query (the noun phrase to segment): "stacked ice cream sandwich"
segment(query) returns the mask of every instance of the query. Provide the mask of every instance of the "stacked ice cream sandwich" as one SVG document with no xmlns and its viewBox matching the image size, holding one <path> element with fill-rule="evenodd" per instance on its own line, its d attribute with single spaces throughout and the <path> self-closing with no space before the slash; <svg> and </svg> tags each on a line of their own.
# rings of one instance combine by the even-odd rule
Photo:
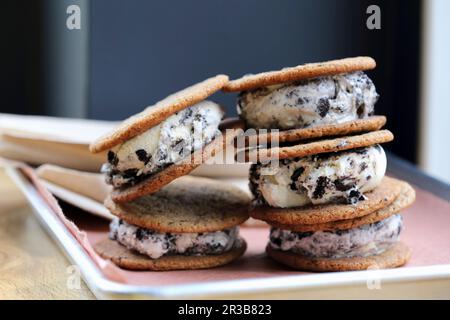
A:
<svg viewBox="0 0 450 320">
<path fill-rule="evenodd" d="M 378 96 L 374 84 L 364 71 L 375 68 L 375 61 L 368 57 L 358 57 L 320 63 L 310 64 L 248 76 L 229 82 L 224 90 L 240 92 L 238 99 L 238 112 L 249 128 L 260 129 L 279 129 L 275 132 L 259 133 L 257 141 L 271 141 L 276 139 L 280 144 L 276 147 L 258 145 L 245 150 L 245 159 L 256 160 L 250 170 L 250 187 L 254 197 L 254 207 L 249 215 L 271 225 L 270 238 L 266 250 L 269 256 L 278 262 L 300 270 L 325 271 L 358 270 L 371 267 L 386 268 L 403 265 L 410 257 L 410 249 L 399 240 L 402 227 L 402 218 L 398 213 L 415 201 L 415 191 L 405 182 L 385 176 L 386 166 L 386 156 L 381 144 L 393 140 L 393 134 L 387 130 L 381 130 L 386 121 L 385 117 L 373 115 Z"/>
<path fill-rule="evenodd" d="M 220 124 L 224 114 L 220 105 L 204 100 L 228 83 L 228 76 L 219 75 L 178 92 L 126 120 L 114 130 L 92 143 L 90 148 L 92 152 L 107 151 L 108 159 L 102 170 L 105 174 L 107 183 L 112 184 L 113 190 L 105 202 L 105 206 L 116 216 L 110 226 L 110 237 L 94 246 L 98 253 L 121 267 L 136 270 L 166 270 L 207 268 L 225 264 L 241 256 L 246 248 L 245 241 L 239 237 L 238 225 L 248 219 L 249 196 L 239 189 L 221 182 L 203 178 L 183 177 L 222 149 L 232 141 L 235 135 L 233 130 L 221 133 L 221 129 L 232 128 L 239 123 L 227 122 L 226 128 Z"/>
</svg>

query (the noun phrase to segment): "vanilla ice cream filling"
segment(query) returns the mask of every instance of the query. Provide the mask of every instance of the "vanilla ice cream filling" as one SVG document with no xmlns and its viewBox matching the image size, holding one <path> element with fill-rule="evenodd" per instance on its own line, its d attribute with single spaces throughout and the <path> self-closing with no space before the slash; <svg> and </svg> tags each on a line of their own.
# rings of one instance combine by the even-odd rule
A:
<svg viewBox="0 0 450 320">
<path fill-rule="evenodd" d="M 303 128 L 323 124 L 334 124 L 368 117 L 373 114 L 375 105 L 379 96 L 371 79 L 363 71 L 345 74 L 317 78 L 290 83 L 259 88 L 254 90 L 241 92 L 237 108 L 241 118 L 245 120 L 249 127 L 259 129 L 282 129 Z"/>
<path fill-rule="evenodd" d="M 399 241 L 399 237 L 403 224 L 401 215 L 394 215 L 384 220 L 350 229 L 333 231 L 297 232 L 275 228 L 271 228 L 269 245 L 274 249 L 296 253 L 304 256 L 316 258 L 341 258 L 364 257 L 380 254 L 390 248 Z"/>
<path fill-rule="evenodd" d="M 189 155 L 194 151 L 200 149 L 216 137 L 220 132 L 218 128 L 223 115 L 221 107 L 213 102 L 205 101 L 178 112 L 169 117 L 158 125 L 131 139 L 115 147 L 108 152 L 108 161 L 101 170 L 106 173 L 108 183 L 116 187 L 136 183 L 146 176 L 156 172 L 170 164 L 175 163 Z"/>
<path fill-rule="evenodd" d="M 239 239 L 239 227 L 228 228 L 220 231 L 200 233 L 163 233 L 139 227 L 125 222 L 125 221 L 115 218 L 110 225 L 110 238 L 117 241 L 129 249 L 134 250 L 151 258 L 156 259 L 166 255 L 208 255 L 221 254 L 230 250 L 234 247 Z"/>
<path fill-rule="evenodd" d="M 270 206 L 284 208 L 304 206 L 310 204 L 321 204 L 333 202 L 344 202 L 353 204 L 365 199 L 364 193 L 375 189 L 381 182 L 385 174 L 387 161 L 383 148 L 379 144 L 368 147 L 340 152 L 316 155 L 300 158 L 282 160 L 278 163 L 254 164 L 250 171 L 250 186 L 257 204 L 266 203 Z"/>
</svg>

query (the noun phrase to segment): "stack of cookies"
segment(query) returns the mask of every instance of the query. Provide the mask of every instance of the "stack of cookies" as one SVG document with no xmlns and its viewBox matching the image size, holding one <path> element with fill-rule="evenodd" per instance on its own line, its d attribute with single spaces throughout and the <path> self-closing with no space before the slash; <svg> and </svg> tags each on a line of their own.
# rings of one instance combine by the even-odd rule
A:
<svg viewBox="0 0 450 320">
<path fill-rule="evenodd" d="M 266 250 L 269 256 L 278 262 L 300 270 L 323 271 L 362 270 L 370 267 L 387 268 L 401 266 L 410 258 L 410 249 L 399 240 L 402 227 L 402 218 L 398 213 L 413 203 L 415 196 L 414 190 L 405 182 L 385 176 L 386 166 L 386 156 L 381 144 L 391 141 L 394 135 L 387 130 L 381 130 L 386 121 L 385 117 L 373 115 L 378 96 L 374 84 L 364 71 L 375 68 L 375 61 L 368 57 L 358 57 L 320 63 L 310 64 L 247 76 L 230 82 L 224 87 L 225 91 L 240 92 L 237 104 L 238 112 L 248 128 L 259 129 L 279 129 L 273 132 L 260 133 L 254 141 L 278 141 L 279 145 L 275 147 L 256 145 L 244 150 L 244 159 L 257 161 L 250 168 L 250 187 L 254 197 L 254 207 L 249 215 L 271 225 L 270 238 Z"/>
<path fill-rule="evenodd" d="M 248 218 L 250 200 L 247 194 L 239 189 L 219 181 L 185 176 L 234 141 L 238 131 L 224 130 L 242 128 L 242 122 L 223 121 L 224 112 L 220 106 L 206 99 L 217 91 L 240 92 L 238 99 L 238 112 L 246 127 L 262 131 L 244 138 L 257 144 L 248 146 L 237 156 L 253 163 L 250 170 L 250 188 L 254 197 L 250 215 L 271 225 L 270 238 L 266 250 L 270 257 L 281 263 L 300 270 L 325 271 L 360 270 L 372 267 L 385 268 L 401 266 L 409 259 L 410 249 L 399 240 L 403 224 L 399 212 L 413 203 L 416 193 L 406 182 L 385 176 L 387 160 L 381 144 L 393 141 L 392 132 L 382 129 L 386 122 L 386 117 L 373 115 L 378 96 L 374 84 L 364 72 L 376 67 L 375 61 L 367 56 L 305 65 L 252 75 L 229 82 L 227 76 L 219 75 L 178 92 L 126 120 L 113 131 L 100 138 L 91 145 L 91 152 L 107 151 L 107 162 L 102 169 L 112 190 L 104 205 L 116 216 L 110 227 L 110 237 L 94 246 L 98 253 L 122 267 L 134 270 L 167 270 L 209 268 L 233 261 L 244 253 L 247 244 L 239 235 L 238 226 Z"/>
<path fill-rule="evenodd" d="M 102 169 L 108 182 L 114 188 L 104 204 L 116 217 L 110 225 L 110 237 L 95 246 L 96 251 L 103 257 L 111 260 L 121 267 L 134 270 L 166 270 L 207 268 L 222 265 L 232 261 L 242 255 L 246 248 L 246 243 L 239 235 L 238 225 L 248 219 L 249 196 L 238 188 L 221 182 L 203 178 L 183 177 L 233 141 L 236 131 L 228 130 L 223 135 L 220 131 L 240 124 L 227 121 L 226 126 L 221 126 L 224 113 L 220 105 L 204 100 L 228 83 L 228 76 L 218 75 L 174 94 L 126 120 L 114 130 L 91 144 L 91 152 L 107 151 L 107 162 Z"/>
</svg>

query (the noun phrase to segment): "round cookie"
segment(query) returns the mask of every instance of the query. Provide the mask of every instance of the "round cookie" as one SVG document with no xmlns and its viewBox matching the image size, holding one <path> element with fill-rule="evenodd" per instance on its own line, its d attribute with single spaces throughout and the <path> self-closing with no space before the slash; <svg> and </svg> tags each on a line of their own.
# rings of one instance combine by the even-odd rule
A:
<svg viewBox="0 0 450 320">
<path fill-rule="evenodd" d="M 374 59 L 370 57 L 354 57 L 352 58 L 348 58 L 317 63 L 312 63 L 281 69 L 283 70 L 265 72 L 251 75 L 247 75 L 239 79 L 230 81 L 223 87 L 223 91 L 232 92 L 244 91 L 266 86 L 312 78 L 335 75 L 340 74 L 373 69 L 376 67 L 376 63 Z"/>
<path fill-rule="evenodd" d="M 260 206 L 253 208 L 250 212 L 251 217 L 265 221 L 271 224 L 275 223 L 283 226 L 296 225 L 313 225 L 348 219 L 353 219 L 367 215 L 390 205 L 401 194 L 404 184 L 402 181 L 388 177 L 384 177 L 380 185 L 372 191 L 364 194 L 368 198 L 353 205 L 343 204 L 333 204 L 311 205 L 302 207 L 288 208 L 278 208 L 266 206 Z"/>
<path fill-rule="evenodd" d="M 156 259 L 152 259 L 144 255 L 132 251 L 121 245 L 117 242 L 109 239 L 106 239 L 96 244 L 94 248 L 102 258 L 110 260 L 115 264 L 122 268 L 132 270 L 148 270 L 157 271 L 180 270 L 187 270 L 211 268 L 223 265 L 231 262 L 242 256 L 246 249 L 246 242 L 241 237 L 233 249 L 222 254 L 216 255 L 197 255 L 193 256 L 183 255 L 169 255 Z"/>
<path fill-rule="evenodd" d="M 311 258 L 290 252 L 285 252 L 272 249 L 269 244 L 266 248 L 267 254 L 273 259 L 278 262 L 298 270 L 321 272 L 340 271 L 345 271 L 366 270 L 372 268 L 381 269 L 398 267 L 404 265 L 410 258 L 411 254 L 411 250 L 406 244 L 399 242 L 388 250 L 378 255 L 366 257 L 361 257 L 334 259 L 316 258 Z"/>
<path fill-rule="evenodd" d="M 376 144 L 385 143 L 393 140 L 393 134 L 388 130 L 380 130 L 362 134 L 331 139 L 323 140 L 306 143 L 298 144 L 292 146 L 276 147 L 267 149 L 265 148 L 261 148 L 249 150 L 244 150 L 237 153 L 236 158 L 240 162 L 242 158 L 246 162 L 250 161 L 254 162 L 258 161 L 262 162 L 263 161 L 301 157 L 323 153 L 335 152 L 359 148 L 369 146 Z"/>
<path fill-rule="evenodd" d="M 105 206 L 115 215 L 128 223 L 144 228 L 166 233 L 190 233 L 213 232 L 236 226 L 247 220 L 250 202 L 249 195 L 237 187 L 224 182 L 205 178 L 185 176 L 168 185 L 156 193 L 142 197 L 133 201 L 121 203 L 116 203 L 110 198 L 105 199 Z"/>
<path fill-rule="evenodd" d="M 310 225 L 303 224 L 293 225 L 287 225 L 275 222 L 269 222 L 272 226 L 277 228 L 299 232 L 331 231 L 340 230 L 344 230 L 359 227 L 359 226 L 374 223 L 386 219 L 393 215 L 410 206 L 415 201 L 415 191 L 407 182 L 401 182 L 402 186 L 401 192 L 393 202 L 387 206 L 361 217 L 352 219 L 334 221 Z"/>
<path fill-rule="evenodd" d="M 189 156 L 177 163 L 169 165 L 169 166 L 158 172 L 149 176 L 142 181 L 132 186 L 115 189 L 111 192 L 111 199 L 116 202 L 126 202 L 134 200 L 145 195 L 153 193 L 157 191 L 174 180 L 191 172 L 209 159 L 213 157 L 227 146 L 232 146 L 233 139 L 242 131 L 233 129 L 242 129 L 242 122 L 235 119 L 231 119 L 221 123 L 222 135 L 216 138 L 203 148 L 195 151 Z"/>
<path fill-rule="evenodd" d="M 235 145 L 236 147 L 241 148 L 255 147 L 262 142 L 264 143 L 268 143 L 274 140 L 280 143 L 290 142 L 311 139 L 315 139 L 330 136 L 339 136 L 354 134 L 352 133 L 375 131 L 380 130 L 386 123 L 386 116 L 373 116 L 363 119 L 359 119 L 336 124 L 331 124 L 319 125 L 309 128 L 294 129 L 288 130 L 283 130 L 272 132 L 269 129 L 267 133 L 260 133 L 244 136 L 244 140 L 239 140 L 239 142 L 245 142 L 244 145 L 239 145 L 236 138 Z"/>
<path fill-rule="evenodd" d="M 177 112 L 193 105 L 205 99 L 219 90 L 228 82 L 228 76 L 224 75 L 217 75 L 175 93 L 169 96 L 153 105 L 148 107 L 143 111 L 138 114 L 132 116 L 124 121 L 116 128 L 98 139 L 90 145 L 90 151 L 96 153 L 110 149 L 136 136 L 157 125 L 161 122 Z"/>
</svg>

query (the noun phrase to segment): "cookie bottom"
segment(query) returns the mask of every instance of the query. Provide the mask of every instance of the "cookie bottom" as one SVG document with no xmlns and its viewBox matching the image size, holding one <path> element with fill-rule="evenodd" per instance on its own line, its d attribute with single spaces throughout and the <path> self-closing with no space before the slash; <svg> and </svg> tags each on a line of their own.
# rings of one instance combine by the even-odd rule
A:
<svg viewBox="0 0 450 320">
<path fill-rule="evenodd" d="M 337 259 L 315 258 L 306 257 L 298 254 L 273 249 L 268 245 L 266 249 L 267 254 L 273 259 L 278 262 L 298 270 L 321 272 L 338 271 L 345 271 L 366 270 L 372 268 L 377 268 L 382 269 L 399 267 L 405 264 L 409 259 L 411 255 L 411 251 L 409 247 L 402 242 L 399 242 L 392 247 L 379 255 L 365 257 L 343 258 Z"/>
<path fill-rule="evenodd" d="M 211 268 L 223 265 L 229 263 L 243 255 L 247 246 L 245 241 L 241 238 L 231 250 L 219 255 L 198 255 L 194 256 L 176 255 L 169 255 L 156 259 L 152 259 L 144 255 L 132 251 L 123 246 L 116 241 L 110 239 L 106 239 L 98 243 L 94 247 L 95 250 L 102 258 L 110 260 L 115 264 L 122 268 L 132 270 L 146 270 L 157 271 L 180 270 L 187 270 Z"/>
<path fill-rule="evenodd" d="M 270 225 L 277 228 L 299 232 L 304 232 L 327 231 L 344 230 L 354 228 L 386 219 L 406 208 L 410 206 L 414 203 L 416 195 L 415 196 L 415 191 L 407 182 L 402 182 L 402 189 L 400 194 L 392 203 L 385 207 L 377 210 L 364 216 L 352 219 L 340 220 L 308 225 L 306 224 L 290 225 L 274 222 L 270 222 Z"/>
<path fill-rule="evenodd" d="M 362 217 L 387 207 L 392 204 L 409 185 L 402 181 L 391 177 L 385 176 L 379 186 L 370 192 L 365 193 L 367 199 L 359 202 L 354 205 L 330 203 L 329 204 L 309 205 L 303 207 L 285 208 L 276 208 L 265 205 L 255 207 L 250 213 L 251 217 L 265 221 L 272 225 L 280 226 L 285 229 L 288 226 L 306 225 L 311 226 L 303 229 L 318 230 L 313 226 L 316 225 Z"/>
<path fill-rule="evenodd" d="M 352 134 L 362 132 L 378 131 L 386 124 L 386 116 L 370 116 L 367 118 L 352 120 L 339 123 L 314 125 L 310 127 L 284 130 L 279 129 L 278 131 L 263 133 L 258 133 L 254 135 L 248 135 L 244 137 L 245 147 L 256 147 L 256 141 L 277 141 L 280 143 L 300 141 L 325 137 L 334 137 Z"/>
</svg>

